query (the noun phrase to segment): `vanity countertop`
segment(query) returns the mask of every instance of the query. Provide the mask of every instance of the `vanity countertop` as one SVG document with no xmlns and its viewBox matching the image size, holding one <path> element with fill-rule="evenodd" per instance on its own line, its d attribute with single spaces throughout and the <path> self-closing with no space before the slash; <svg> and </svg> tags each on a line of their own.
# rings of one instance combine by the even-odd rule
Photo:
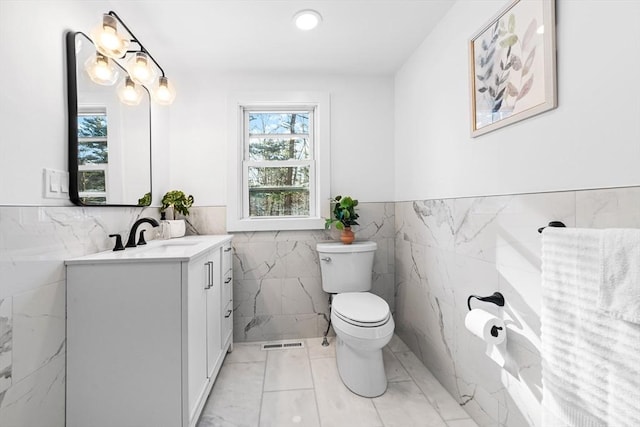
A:
<svg viewBox="0 0 640 427">
<path fill-rule="evenodd" d="M 233 235 L 198 235 L 166 240 L 154 240 L 150 241 L 145 245 L 120 251 L 106 251 L 70 259 L 65 261 L 65 265 L 91 264 L 102 263 L 145 262 L 176 261 L 188 261 L 213 247 L 223 244 L 232 239 Z"/>
</svg>

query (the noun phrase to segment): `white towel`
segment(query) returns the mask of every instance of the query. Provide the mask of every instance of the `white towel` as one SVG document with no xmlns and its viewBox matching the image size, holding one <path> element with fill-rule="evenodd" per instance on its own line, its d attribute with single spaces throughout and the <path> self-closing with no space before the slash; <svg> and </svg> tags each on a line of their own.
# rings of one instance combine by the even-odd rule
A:
<svg viewBox="0 0 640 427">
<path fill-rule="evenodd" d="M 598 307 L 610 315 L 631 322 L 640 324 L 640 230 L 622 229 L 603 230 L 602 240 L 603 274 L 598 297 Z"/>
<path fill-rule="evenodd" d="M 541 325 L 542 329 L 543 425 L 550 427 L 578 426 L 583 427 L 640 427 L 640 325 L 619 320 L 607 315 L 597 307 L 603 264 L 601 230 L 563 229 L 546 228 L 543 234 L 542 267 L 542 297 Z"/>
</svg>

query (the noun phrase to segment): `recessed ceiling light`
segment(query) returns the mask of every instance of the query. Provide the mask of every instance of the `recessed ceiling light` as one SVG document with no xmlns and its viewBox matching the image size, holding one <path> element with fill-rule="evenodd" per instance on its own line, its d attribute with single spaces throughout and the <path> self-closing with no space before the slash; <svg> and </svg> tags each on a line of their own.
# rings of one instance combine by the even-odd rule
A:
<svg viewBox="0 0 640 427">
<path fill-rule="evenodd" d="M 307 31 L 313 29 L 321 22 L 322 18 L 318 12 L 314 10 L 302 10 L 294 15 L 294 21 L 296 25 L 300 30 Z"/>
</svg>

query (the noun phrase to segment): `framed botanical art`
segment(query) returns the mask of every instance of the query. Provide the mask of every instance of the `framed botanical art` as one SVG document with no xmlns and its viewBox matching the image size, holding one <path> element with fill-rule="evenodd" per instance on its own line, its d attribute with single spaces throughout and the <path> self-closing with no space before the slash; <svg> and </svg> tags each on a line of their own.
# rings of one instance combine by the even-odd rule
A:
<svg viewBox="0 0 640 427">
<path fill-rule="evenodd" d="M 515 0 L 506 6 L 472 37 L 469 43 L 471 95 L 471 136 L 475 137 L 557 107 L 556 80 L 555 15 L 555 0 Z"/>
</svg>

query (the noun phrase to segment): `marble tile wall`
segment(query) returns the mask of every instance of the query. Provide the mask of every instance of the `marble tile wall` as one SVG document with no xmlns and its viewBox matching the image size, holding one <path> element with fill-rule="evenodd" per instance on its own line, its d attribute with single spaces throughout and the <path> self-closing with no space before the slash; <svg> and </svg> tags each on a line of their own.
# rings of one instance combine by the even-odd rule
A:
<svg viewBox="0 0 640 427">
<path fill-rule="evenodd" d="M 395 310 L 396 332 L 480 426 L 541 426 L 540 403 L 542 394 L 540 346 L 541 264 L 541 238 L 536 229 L 552 220 L 561 220 L 568 226 L 604 228 L 609 227 L 640 227 L 640 187 L 506 196 L 401 202 L 396 203 L 395 280 Z M 489 295 L 495 291 L 503 292 L 507 306 L 499 310 L 491 304 L 472 302 L 473 307 L 480 306 L 503 317 L 507 323 L 508 335 L 505 366 L 501 367 L 485 354 L 485 345 L 465 329 L 464 320 L 467 310 L 467 298 L 470 294 Z"/>
<path fill-rule="evenodd" d="M 417 356 L 481 425 L 539 425 L 540 377 L 539 335 L 540 240 L 536 228 L 554 218 L 571 225 L 591 227 L 640 227 L 640 188 L 394 203 L 362 203 L 358 238 L 375 240 L 379 245 L 374 264 L 374 291 L 388 301 L 394 312 L 398 332 Z M 127 234 L 130 226 L 139 216 L 157 216 L 157 208 L 0 207 L 0 425 L 64 426 L 65 344 L 65 290 L 64 259 L 112 248 L 108 233 Z M 237 233 L 234 238 L 235 312 L 235 341 L 249 341 L 320 336 L 326 327 L 327 296 L 321 292 L 320 273 L 314 249 L 315 242 L 336 238 L 330 231 Z M 482 344 L 468 335 L 463 324 L 468 293 L 489 293 L 500 289 L 508 299 L 505 315 L 509 323 L 508 366 L 503 370 L 486 358 Z M 187 224 L 190 234 L 220 234 L 225 232 L 225 207 L 194 208 Z"/>
<path fill-rule="evenodd" d="M 234 338 L 235 342 L 315 337 L 323 335 L 327 327 L 328 313 L 328 295 L 322 291 L 318 257 L 314 247 L 318 242 L 338 239 L 336 231 L 312 231 L 247 232 L 233 233 L 234 263 Z M 394 310 L 394 203 L 361 203 L 358 210 L 360 226 L 354 227 L 357 239 L 375 241 L 378 245 L 374 263 L 373 292 L 384 298 Z M 192 234 L 216 234 L 225 233 L 225 209 L 218 207 L 193 208 L 188 219 L 188 232 Z"/>
<path fill-rule="evenodd" d="M 119 208 L 38 207 L 0 207 L 0 426 L 64 426 L 65 348 L 65 259 L 110 249 L 113 243 L 108 234 L 119 233 L 126 237 L 131 224 L 138 218 L 145 216 L 158 217 L 158 209 Z M 329 231 L 308 232 L 238 233 L 234 239 L 235 255 L 236 341 L 319 336 L 326 327 L 326 298 L 321 290 L 318 265 L 313 249 L 315 242 L 335 237 Z M 363 203 L 360 210 L 362 223 L 358 231 L 358 238 L 375 240 L 381 246 L 377 254 L 374 280 L 376 292 L 393 304 L 394 262 L 394 203 Z M 188 220 L 188 234 L 224 234 L 226 225 L 224 207 L 193 208 Z"/>
<path fill-rule="evenodd" d="M 65 280 L 64 259 L 109 249 L 113 246 L 107 234 L 120 233 L 126 236 L 130 225 L 140 216 L 157 216 L 157 209 L 119 208 L 38 207 L 0 207 L 0 426 L 63 426 L 65 421 Z"/>
</svg>

